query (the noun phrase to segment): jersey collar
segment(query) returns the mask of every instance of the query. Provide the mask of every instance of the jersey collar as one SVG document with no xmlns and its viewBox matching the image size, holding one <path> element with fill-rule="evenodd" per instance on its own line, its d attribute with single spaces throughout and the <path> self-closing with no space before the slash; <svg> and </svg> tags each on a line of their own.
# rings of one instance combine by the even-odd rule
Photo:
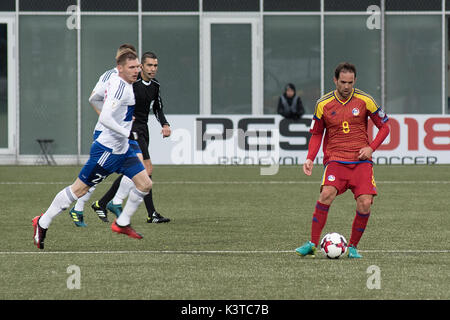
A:
<svg viewBox="0 0 450 320">
<path fill-rule="evenodd" d="M 352 98 L 355 92 L 355 89 L 353 88 L 351 93 L 349 97 L 346 101 L 342 101 L 338 98 L 336 94 L 336 89 L 333 93 L 334 96 L 337 101 L 343 105 L 346 105 Z"/>
</svg>

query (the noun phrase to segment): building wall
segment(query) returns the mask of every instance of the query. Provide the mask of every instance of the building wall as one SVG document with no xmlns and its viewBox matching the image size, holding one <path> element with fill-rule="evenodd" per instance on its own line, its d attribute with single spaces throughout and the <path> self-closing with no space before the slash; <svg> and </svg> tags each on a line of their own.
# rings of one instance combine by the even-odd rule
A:
<svg viewBox="0 0 450 320">
<path fill-rule="evenodd" d="M 369 93 L 391 114 L 448 114 L 448 89 L 447 74 L 449 1 L 441 0 L 205 0 L 104 0 L 100 1 L 80 0 L 1 0 L 0 15 L 14 17 L 19 32 L 16 38 L 18 48 L 18 102 L 14 111 L 19 115 L 13 128 L 17 131 L 14 153 L 15 158 L 38 154 L 40 150 L 36 138 L 53 139 L 52 152 L 59 155 L 80 157 L 89 153 L 93 130 L 97 117 L 87 100 L 100 74 L 114 66 L 114 57 L 117 47 L 124 42 L 134 44 L 139 52 L 152 51 L 159 56 L 158 80 L 162 83 L 161 91 L 166 115 L 213 114 L 238 114 L 275 115 L 278 98 L 287 83 L 294 83 L 303 101 L 307 114 L 312 114 L 317 98 L 334 88 L 332 77 L 336 63 L 349 60 L 357 66 L 357 87 Z M 256 41 L 250 44 L 245 40 L 255 36 L 247 31 L 244 23 L 231 25 L 223 22 L 205 26 L 206 18 L 256 18 Z M 248 57 L 257 57 L 260 68 L 256 81 L 250 76 L 254 71 L 247 64 Z M 204 38 L 208 27 L 211 27 L 211 57 L 205 57 Z M 205 91 L 211 88 L 211 100 L 215 103 L 209 110 L 204 103 Z M 255 86 L 260 90 L 256 90 L 258 107 L 248 105 Z M 203 77 L 207 60 L 212 64 L 210 80 Z M 0 106 L 0 123 L 5 123 L 5 112 L 9 112 L 3 102 Z M 69 10 L 74 3 L 80 7 L 79 12 Z M 0 149 L 6 144 L 0 139 Z"/>
</svg>

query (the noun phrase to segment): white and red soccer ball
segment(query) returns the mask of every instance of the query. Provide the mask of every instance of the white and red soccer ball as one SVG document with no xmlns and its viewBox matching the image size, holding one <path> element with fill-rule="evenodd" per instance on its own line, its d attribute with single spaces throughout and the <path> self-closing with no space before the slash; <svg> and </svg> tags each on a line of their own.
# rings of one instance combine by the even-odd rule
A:
<svg viewBox="0 0 450 320">
<path fill-rule="evenodd" d="M 347 242 L 345 238 L 341 234 L 337 233 L 328 233 L 322 238 L 320 245 L 321 250 L 328 258 L 333 259 L 337 259 L 342 256 L 347 252 Z"/>
</svg>

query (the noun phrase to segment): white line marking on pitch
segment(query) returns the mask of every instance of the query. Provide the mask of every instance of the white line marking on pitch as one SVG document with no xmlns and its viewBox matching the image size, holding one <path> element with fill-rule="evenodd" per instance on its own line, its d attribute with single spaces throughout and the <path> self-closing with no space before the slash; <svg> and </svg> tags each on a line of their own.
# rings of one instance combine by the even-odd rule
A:
<svg viewBox="0 0 450 320">
<path fill-rule="evenodd" d="M 266 181 L 260 180 L 262 181 L 168 181 L 154 182 L 157 184 L 215 184 L 219 185 L 228 184 L 320 184 L 320 181 Z M 375 181 L 379 184 L 449 184 L 450 181 L 424 181 L 417 180 L 413 181 Z M 0 182 L 0 185 L 69 185 L 73 182 L 46 182 L 32 181 L 30 182 Z M 103 182 L 103 184 L 111 184 L 111 182 Z"/>
<path fill-rule="evenodd" d="M 295 250 L 268 250 L 264 251 L 252 250 L 185 250 L 187 251 L 179 250 L 160 250 L 150 251 L 144 250 L 142 251 L 53 251 L 55 252 L 47 251 L 24 251 L 0 252 L 0 255 L 24 255 L 47 254 L 118 254 L 276 254 L 295 253 Z M 363 253 L 411 253 L 422 254 L 450 253 L 450 250 L 358 250 Z"/>
</svg>

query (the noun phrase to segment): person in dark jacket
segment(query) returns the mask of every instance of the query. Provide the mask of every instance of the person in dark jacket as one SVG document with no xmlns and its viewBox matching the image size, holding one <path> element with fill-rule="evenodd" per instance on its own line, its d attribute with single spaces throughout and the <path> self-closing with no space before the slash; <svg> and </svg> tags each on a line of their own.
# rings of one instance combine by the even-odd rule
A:
<svg viewBox="0 0 450 320">
<path fill-rule="evenodd" d="M 303 116 L 304 112 L 304 108 L 300 97 L 296 95 L 296 88 L 292 83 L 288 83 L 285 88 L 285 92 L 280 96 L 278 104 L 277 112 L 281 115 L 286 118 L 295 120 L 299 119 Z"/>
</svg>

